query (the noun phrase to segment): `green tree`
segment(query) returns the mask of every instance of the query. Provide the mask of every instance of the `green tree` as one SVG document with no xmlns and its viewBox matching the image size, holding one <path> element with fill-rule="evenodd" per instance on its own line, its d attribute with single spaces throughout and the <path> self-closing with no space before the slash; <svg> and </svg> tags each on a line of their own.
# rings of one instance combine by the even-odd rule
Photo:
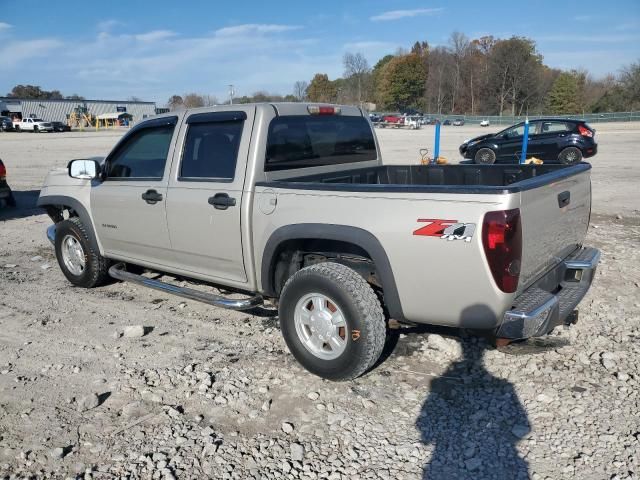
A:
<svg viewBox="0 0 640 480">
<path fill-rule="evenodd" d="M 548 106 L 551 113 L 561 115 L 578 113 L 580 109 L 580 95 L 579 80 L 578 76 L 571 72 L 562 72 L 555 81 L 551 90 L 548 96 Z"/>
<path fill-rule="evenodd" d="M 371 87 L 373 94 L 373 98 L 374 102 L 378 104 L 382 104 L 382 101 L 378 97 L 379 85 L 382 72 L 384 68 L 394 57 L 393 55 L 386 55 L 377 62 L 373 68 L 371 74 Z"/>
<path fill-rule="evenodd" d="M 41 99 L 45 100 L 48 99 L 62 99 L 64 98 L 60 91 L 56 90 L 48 91 L 42 90 L 40 86 L 30 85 L 21 85 L 21 84 L 13 87 L 12 91 L 6 96 L 16 98 Z"/>
<path fill-rule="evenodd" d="M 409 54 L 392 58 L 383 68 L 381 72 L 378 87 L 378 98 L 385 108 L 400 109 L 418 105 L 419 101 L 425 92 L 426 71 L 424 63 L 418 55 L 414 54 Z"/>
<path fill-rule="evenodd" d="M 327 74 L 321 74 L 319 73 L 314 76 L 307 89 L 307 96 L 310 101 L 326 103 L 335 102 L 337 97 L 337 89 L 334 83 L 330 81 Z"/>
</svg>

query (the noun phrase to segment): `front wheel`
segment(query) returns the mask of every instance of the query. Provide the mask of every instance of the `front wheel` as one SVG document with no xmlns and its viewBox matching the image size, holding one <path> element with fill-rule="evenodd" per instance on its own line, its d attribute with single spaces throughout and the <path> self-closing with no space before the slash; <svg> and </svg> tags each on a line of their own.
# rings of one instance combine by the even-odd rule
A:
<svg viewBox="0 0 640 480">
<path fill-rule="evenodd" d="M 108 278 L 109 261 L 100 254 L 92 245 L 92 234 L 77 217 L 73 217 L 56 224 L 55 251 L 60 268 L 67 279 L 74 285 L 85 288 L 92 288 L 104 284 Z"/>
<path fill-rule="evenodd" d="M 580 149 L 576 147 L 568 147 L 559 152 L 558 159 L 561 164 L 572 165 L 578 163 L 582 160 L 582 153 Z"/>
<path fill-rule="evenodd" d="M 492 149 L 488 148 L 480 148 L 476 153 L 474 157 L 475 164 L 491 164 L 495 163 L 496 158 L 496 154 Z"/>
<path fill-rule="evenodd" d="M 332 380 L 348 380 L 356 378 L 372 367 L 381 355 L 386 340 L 386 326 L 383 310 L 376 294 L 363 277 L 349 267 L 336 263 L 328 262 L 305 267 L 289 278 L 283 289 L 279 304 L 279 314 L 282 333 L 290 351 L 302 366 L 318 376 Z"/>
</svg>

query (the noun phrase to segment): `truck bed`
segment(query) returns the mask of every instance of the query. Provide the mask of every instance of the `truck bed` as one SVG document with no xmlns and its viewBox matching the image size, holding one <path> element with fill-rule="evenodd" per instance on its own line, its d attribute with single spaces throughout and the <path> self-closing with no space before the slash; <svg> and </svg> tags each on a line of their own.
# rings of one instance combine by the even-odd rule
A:
<svg viewBox="0 0 640 480">
<path fill-rule="evenodd" d="M 257 183 L 263 186 L 269 185 L 285 188 L 359 191 L 363 192 L 388 191 L 455 193 L 467 194 L 482 193 L 514 193 L 531 189 L 565 178 L 590 169 L 591 165 L 586 162 L 571 166 L 563 165 L 483 165 L 469 164 L 447 165 L 406 165 L 382 166 L 352 169 L 341 171 L 280 179 L 276 181 Z"/>
</svg>

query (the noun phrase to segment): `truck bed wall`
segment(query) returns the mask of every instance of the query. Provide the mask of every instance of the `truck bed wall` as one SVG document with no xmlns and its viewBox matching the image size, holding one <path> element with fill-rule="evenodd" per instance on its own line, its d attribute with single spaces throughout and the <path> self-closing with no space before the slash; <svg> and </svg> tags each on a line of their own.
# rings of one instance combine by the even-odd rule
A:
<svg viewBox="0 0 640 480">
<path fill-rule="evenodd" d="M 462 164 L 460 165 L 414 165 L 384 166 L 355 169 L 339 172 L 324 173 L 316 175 L 302 176 L 280 180 L 278 182 L 295 183 L 346 184 L 365 186 L 386 185 L 403 186 L 493 187 L 527 186 L 527 181 L 548 173 L 553 173 L 559 176 L 570 173 L 568 169 L 589 168 L 587 163 L 576 166 L 556 165 L 488 165 Z M 509 188 L 512 193 L 516 188 Z"/>
</svg>

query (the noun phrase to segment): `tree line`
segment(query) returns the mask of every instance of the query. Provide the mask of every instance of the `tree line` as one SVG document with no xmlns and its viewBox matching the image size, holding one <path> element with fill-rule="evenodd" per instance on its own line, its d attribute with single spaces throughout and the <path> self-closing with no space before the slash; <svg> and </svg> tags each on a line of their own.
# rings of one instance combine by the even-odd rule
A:
<svg viewBox="0 0 640 480">
<path fill-rule="evenodd" d="M 396 54 L 383 57 L 371 69 L 361 54 L 347 53 L 344 57 L 344 76 L 331 81 L 326 74 L 316 74 L 306 88 L 306 98 L 311 101 L 360 104 L 364 102 L 375 104 L 377 109 L 398 111 L 415 109 L 437 114 L 466 114 L 471 115 L 578 114 L 636 110 L 640 109 L 640 61 L 623 67 L 617 76 L 609 75 L 602 79 L 595 79 L 585 70 L 565 71 L 547 66 L 532 39 L 515 36 L 508 39 L 497 39 L 491 36 L 470 39 L 460 32 L 453 32 L 447 46 L 430 47 L 427 42 L 416 42 L 409 51 L 399 50 Z M 293 90 L 298 91 L 298 81 Z"/>
</svg>

